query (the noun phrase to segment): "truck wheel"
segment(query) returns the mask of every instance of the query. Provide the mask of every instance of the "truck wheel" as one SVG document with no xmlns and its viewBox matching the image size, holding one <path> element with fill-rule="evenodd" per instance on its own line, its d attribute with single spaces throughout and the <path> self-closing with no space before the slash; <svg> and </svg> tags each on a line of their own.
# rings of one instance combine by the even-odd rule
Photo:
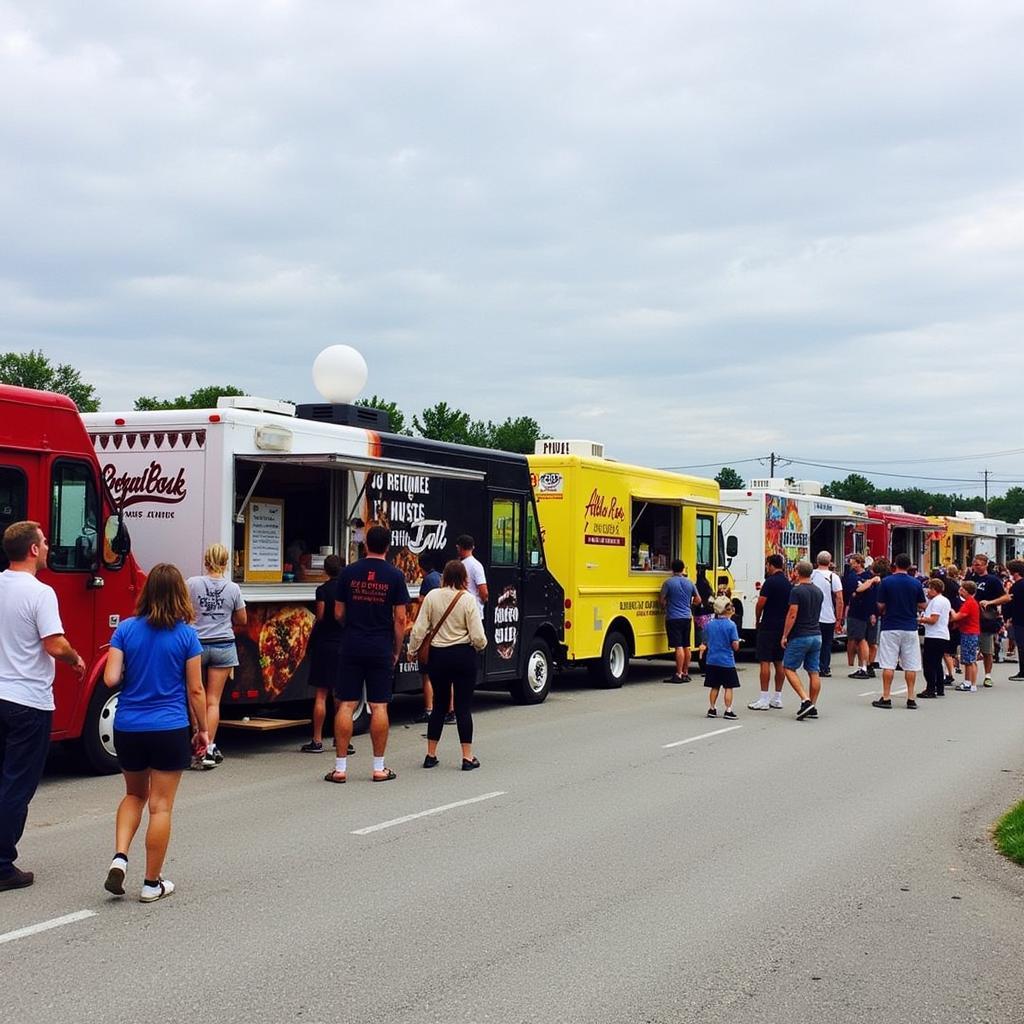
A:
<svg viewBox="0 0 1024 1024">
<path fill-rule="evenodd" d="M 114 774 L 120 770 L 114 747 L 113 736 L 113 720 L 120 694 L 120 686 L 115 690 L 108 689 L 100 678 L 96 685 L 88 706 L 81 736 L 77 743 L 78 753 L 87 768 L 97 774 Z"/>
<path fill-rule="evenodd" d="M 592 683 L 599 688 L 617 688 L 622 686 L 628 676 L 630 653 L 629 641 L 620 631 L 610 631 L 605 639 L 600 659 L 590 664 L 589 670 Z"/>
<path fill-rule="evenodd" d="M 549 694 L 553 673 L 553 665 L 550 647 L 543 638 L 535 637 L 530 646 L 526 661 L 525 677 L 510 684 L 510 693 L 514 702 L 522 704 L 538 704 L 543 702 Z"/>
</svg>

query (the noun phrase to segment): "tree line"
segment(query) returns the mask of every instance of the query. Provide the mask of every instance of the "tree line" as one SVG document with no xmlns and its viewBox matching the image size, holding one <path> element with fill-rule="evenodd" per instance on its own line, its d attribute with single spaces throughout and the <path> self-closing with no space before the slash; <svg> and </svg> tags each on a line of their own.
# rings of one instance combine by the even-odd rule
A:
<svg viewBox="0 0 1024 1024">
<path fill-rule="evenodd" d="M 822 495 L 869 505 L 899 505 L 907 512 L 924 515 L 953 516 L 957 510 L 986 513 L 986 503 L 983 497 L 931 491 L 918 487 L 897 488 L 876 486 L 864 475 L 853 473 L 841 480 L 835 480 L 823 485 Z M 1015 486 L 1008 489 L 1003 496 L 990 497 L 986 514 L 991 518 L 1014 524 L 1024 519 L 1024 487 Z M 715 478 L 722 488 L 740 489 L 745 486 L 744 478 L 732 467 L 724 466 Z"/>
<path fill-rule="evenodd" d="M 409 417 L 395 402 L 374 395 L 355 404 L 378 409 L 388 413 L 392 432 L 439 441 L 528 454 L 533 452 L 537 440 L 544 437 L 536 420 L 527 416 L 508 418 L 501 422 L 474 420 L 470 414 L 441 401 Z M 32 350 L 27 353 L 10 352 L 0 355 L 0 383 L 60 393 L 72 398 L 81 412 L 97 412 L 101 406 L 94 387 L 82 379 L 80 372 L 68 364 L 55 364 L 41 351 Z M 215 408 L 219 397 L 245 395 L 245 391 L 234 386 L 213 384 L 197 388 L 189 394 L 163 399 L 153 395 L 141 395 L 134 401 L 135 411 L 150 411 Z"/>
</svg>

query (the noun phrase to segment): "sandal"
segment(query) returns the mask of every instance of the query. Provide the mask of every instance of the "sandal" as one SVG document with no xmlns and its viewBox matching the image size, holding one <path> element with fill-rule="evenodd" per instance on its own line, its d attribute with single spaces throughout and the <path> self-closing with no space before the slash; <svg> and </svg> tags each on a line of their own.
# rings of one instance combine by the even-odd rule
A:
<svg viewBox="0 0 1024 1024">
<path fill-rule="evenodd" d="M 385 768 L 382 773 L 375 772 L 372 777 L 372 782 L 384 782 L 393 780 L 397 778 L 397 774 L 389 768 Z"/>
<path fill-rule="evenodd" d="M 324 781 L 329 783 L 342 784 L 346 783 L 347 779 L 345 774 L 333 770 L 324 775 Z"/>
</svg>

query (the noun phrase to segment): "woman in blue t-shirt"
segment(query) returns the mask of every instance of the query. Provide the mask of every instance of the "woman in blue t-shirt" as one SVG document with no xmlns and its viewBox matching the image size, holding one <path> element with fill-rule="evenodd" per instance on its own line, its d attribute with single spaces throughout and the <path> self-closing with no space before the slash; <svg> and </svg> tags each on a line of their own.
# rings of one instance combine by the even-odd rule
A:
<svg viewBox="0 0 1024 1024">
<path fill-rule="evenodd" d="M 162 562 L 152 568 L 138 601 L 136 615 L 123 621 L 114 632 L 104 671 L 104 683 L 112 689 L 124 679 L 114 719 L 114 743 L 127 789 L 117 811 L 115 853 L 104 888 L 113 895 L 123 895 L 128 850 L 140 824 L 144 808 L 148 805 L 149 817 L 146 839 L 146 872 L 139 900 L 151 903 L 173 893 L 174 883 L 160 877 L 168 845 L 174 799 L 183 770 L 188 768 L 193 754 L 202 757 L 208 745 L 205 696 L 201 676 L 201 645 L 192 624 L 194 613 L 184 579 L 176 567 Z M 189 705 L 198 730 L 193 734 L 190 727 Z"/>
</svg>

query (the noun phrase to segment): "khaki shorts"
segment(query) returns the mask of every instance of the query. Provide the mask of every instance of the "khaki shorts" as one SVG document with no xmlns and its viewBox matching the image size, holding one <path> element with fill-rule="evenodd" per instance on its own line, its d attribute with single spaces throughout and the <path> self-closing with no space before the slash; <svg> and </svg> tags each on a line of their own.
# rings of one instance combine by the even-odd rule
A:
<svg viewBox="0 0 1024 1024">
<path fill-rule="evenodd" d="M 879 635 L 878 660 L 881 670 L 895 670 L 898 664 L 905 671 L 921 671 L 922 661 L 920 641 L 916 630 L 882 630 Z"/>
<path fill-rule="evenodd" d="M 995 650 L 995 640 L 996 634 L 982 632 L 979 638 L 979 652 L 983 655 L 993 655 Z"/>
</svg>

